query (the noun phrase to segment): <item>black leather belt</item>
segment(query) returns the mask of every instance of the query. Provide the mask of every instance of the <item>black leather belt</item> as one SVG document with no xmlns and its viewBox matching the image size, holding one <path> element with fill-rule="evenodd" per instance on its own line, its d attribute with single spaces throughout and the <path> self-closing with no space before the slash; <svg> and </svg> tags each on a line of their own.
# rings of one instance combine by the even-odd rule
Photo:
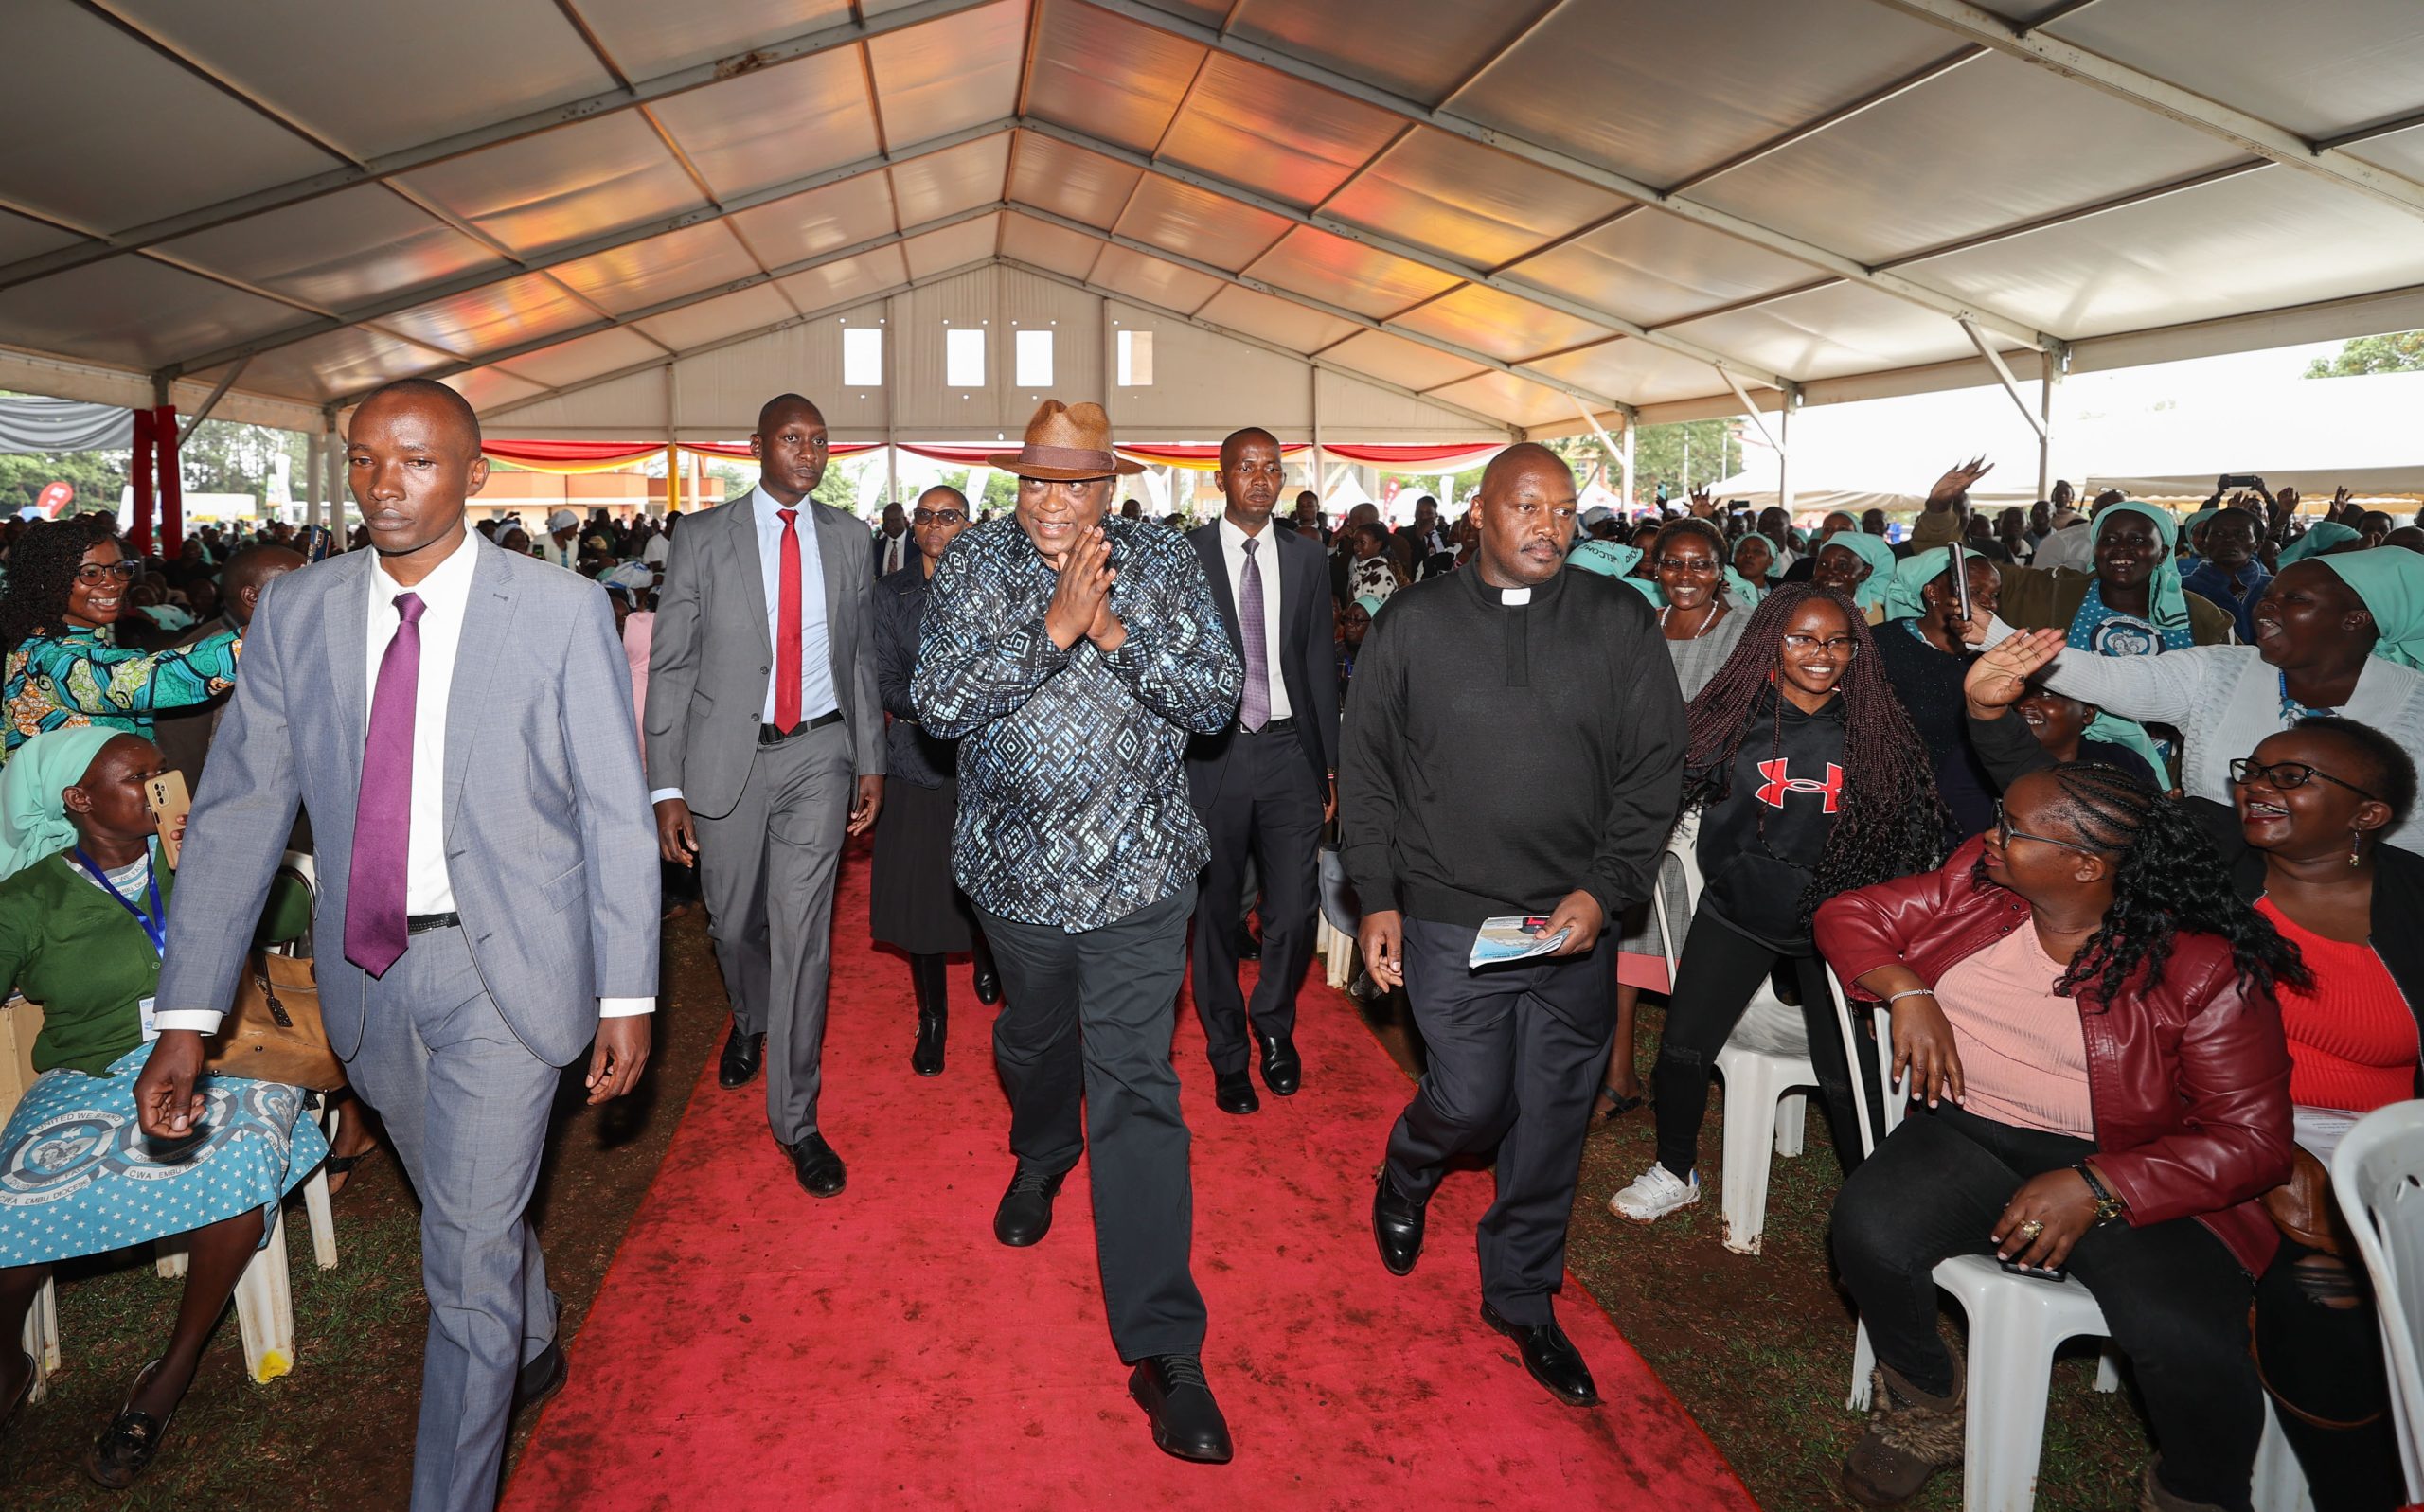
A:
<svg viewBox="0 0 2424 1512">
<path fill-rule="evenodd" d="M 416 934 L 437 930 L 460 927 L 461 921 L 458 913 L 450 912 L 441 914 L 408 916 L 407 922 L 408 934 Z"/>
<path fill-rule="evenodd" d="M 1268 721 L 1257 730 L 1245 733 L 1261 736 L 1293 732 L 1296 720 L 1292 717 Z"/>
<path fill-rule="evenodd" d="M 779 732 L 770 725 L 761 725 L 758 732 L 759 746 L 776 746 L 804 733 L 841 721 L 843 714 L 836 708 L 809 720 L 787 732 Z"/>
</svg>

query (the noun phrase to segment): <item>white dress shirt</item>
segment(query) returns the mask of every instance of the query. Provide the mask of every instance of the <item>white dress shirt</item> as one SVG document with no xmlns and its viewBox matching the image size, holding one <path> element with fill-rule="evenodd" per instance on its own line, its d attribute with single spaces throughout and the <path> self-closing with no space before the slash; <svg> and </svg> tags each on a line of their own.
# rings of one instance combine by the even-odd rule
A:
<svg viewBox="0 0 2424 1512">
<path fill-rule="evenodd" d="M 669 557 L 669 535 L 661 532 L 651 537 L 643 548 L 641 559 L 643 562 L 653 567 L 664 567 Z"/>
<path fill-rule="evenodd" d="M 1255 559 L 1261 583 L 1270 721 L 1275 721 L 1292 717 L 1281 669 L 1281 577 L 1275 532 L 1267 525 L 1258 536 L 1250 537 L 1223 513 L 1219 522 L 1219 530 L 1233 604 L 1241 605 L 1242 574 L 1247 559 L 1243 544 L 1250 539 L 1257 541 Z"/>
<path fill-rule="evenodd" d="M 909 532 L 905 530 L 899 536 L 887 536 L 879 531 L 877 539 L 880 543 L 881 557 L 880 576 L 889 575 L 899 571 L 912 560 L 912 543 Z"/>
</svg>

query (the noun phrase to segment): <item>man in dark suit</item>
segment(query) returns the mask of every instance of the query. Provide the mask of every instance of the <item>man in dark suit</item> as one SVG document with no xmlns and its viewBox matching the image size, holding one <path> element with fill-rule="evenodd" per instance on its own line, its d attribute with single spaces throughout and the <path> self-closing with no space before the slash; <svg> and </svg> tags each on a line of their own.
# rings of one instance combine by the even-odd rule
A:
<svg viewBox="0 0 2424 1512">
<path fill-rule="evenodd" d="M 839 1194 L 847 1173 L 818 1123 L 834 887 L 845 837 L 871 829 L 881 807 L 886 735 L 872 650 L 872 581 L 856 554 L 868 548 L 863 522 L 808 497 L 824 476 L 829 435 L 820 411 L 805 398 L 787 394 L 767 401 L 751 442 L 762 479 L 741 499 L 690 515 L 672 545 L 653 626 L 644 735 L 661 851 L 666 861 L 697 865 L 735 1021 L 719 1067 L 722 1085 L 738 1088 L 767 1063 L 770 1128 L 805 1190 L 822 1198 Z"/>
<path fill-rule="evenodd" d="M 889 502 L 883 508 L 880 528 L 872 540 L 873 576 L 877 578 L 886 577 L 919 560 L 918 549 L 908 531 L 908 521 L 900 505 Z"/>
<path fill-rule="evenodd" d="M 1293 526 L 1298 533 L 1318 542 L 1326 550 L 1332 543 L 1332 531 L 1322 520 L 1319 495 L 1311 489 L 1305 489 L 1296 494 L 1294 508 Z"/>
<path fill-rule="evenodd" d="M 1246 428 L 1223 440 L 1216 481 L 1227 500 L 1221 519 L 1188 533 L 1246 676 L 1238 715 L 1225 731 L 1193 740 L 1186 759 L 1191 796 L 1209 830 L 1210 853 L 1193 928 L 1193 987 L 1216 1078 L 1216 1102 L 1225 1112 L 1251 1113 L 1260 1106 L 1247 1071 L 1249 1030 L 1260 1048 L 1261 1077 L 1274 1095 L 1292 1095 L 1301 1083 L 1301 1062 L 1292 1041 L 1295 992 L 1312 952 L 1320 837 L 1335 808 L 1338 713 L 1332 625 L 1324 555 L 1312 537 L 1271 526 L 1284 473 L 1278 442 L 1266 431 Z M 1250 858 L 1260 877 L 1263 932 L 1260 972 L 1250 1011 L 1239 986 L 1238 904 Z"/>
</svg>

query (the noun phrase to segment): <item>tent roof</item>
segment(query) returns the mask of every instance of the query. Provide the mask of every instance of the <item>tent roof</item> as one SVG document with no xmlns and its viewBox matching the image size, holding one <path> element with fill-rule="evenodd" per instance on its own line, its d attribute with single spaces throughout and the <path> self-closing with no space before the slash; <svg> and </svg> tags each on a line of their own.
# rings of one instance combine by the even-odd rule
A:
<svg viewBox="0 0 2424 1512">
<path fill-rule="evenodd" d="M 2104 367 L 2424 325 L 2424 12 L 2406 0 L 2282 8 L 2269 0 L 2205 0 L 2187 27 L 2175 0 L 425 0 L 380 9 L 288 0 L 196 7 L 180 0 L 15 0 L 9 21 L 17 118 L 51 123 L 0 144 L 1 382 L 127 372 L 231 388 L 230 413 L 311 415 L 398 375 L 442 375 L 488 408 L 882 297 L 975 263 L 1013 263 L 1536 434 L 1581 429 L 1581 409 L 1660 420 L 1760 407 L 1991 382 L 1985 347 L 2031 379 L 2041 359 Z"/>
</svg>

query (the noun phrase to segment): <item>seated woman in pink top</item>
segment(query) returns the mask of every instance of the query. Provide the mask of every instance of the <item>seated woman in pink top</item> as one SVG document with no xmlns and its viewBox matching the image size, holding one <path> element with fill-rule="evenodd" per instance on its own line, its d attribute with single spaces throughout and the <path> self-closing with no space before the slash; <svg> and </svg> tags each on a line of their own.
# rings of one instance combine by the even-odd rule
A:
<svg viewBox="0 0 2424 1512">
<path fill-rule="evenodd" d="M 2313 985 L 2279 989 L 2304 1179 L 2268 1201 L 2286 1236 L 2257 1287 L 2254 1339 L 2261 1375 L 2307 1476 L 2317 1512 L 2384 1512 L 2406 1503 L 2375 1306 L 2363 1271 L 2346 1260 L 2323 1170 L 2344 1131 L 2367 1112 L 2418 1095 L 2419 1023 L 2424 1006 L 2424 856 L 2382 841 L 2413 813 L 2418 782 L 2414 757 L 2382 730 L 2349 719 L 2312 716 L 2261 740 L 2247 757 L 2229 763 L 2234 804 L 2186 800 L 2226 863 L 2234 891 L 2299 950 Z M 2009 785 L 2046 761 L 2007 711 L 2026 676 L 2058 647 L 2059 631 L 2007 639 L 1973 665 L 1966 685 L 1970 741 L 1999 781 Z"/>
<path fill-rule="evenodd" d="M 1859 889 L 1823 903 L 1813 920 L 1817 947 L 1859 996 L 1891 1003 L 1896 1069 L 1922 1101 L 1841 1188 L 1832 1215 L 1833 1254 L 1877 1351 L 1880 1379 L 1873 1419 L 1844 1465 L 1843 1486 L 1863 1505 L 1896 1506 L 1962 1457 L 1964 1365 L 1941 1337 L 1934 1267 L 1952 1256 L 1987 1254 L 2028 1271 L 2075 1271 L 2096 1295 L 2114 1343 L 2131 1359 L 2160 1453 L 2143 1479 L 2138 1506 L 2157 1512 L 2249 1511 L 2253 1455 L 2264 1423 L 2262 1392 L 2247 1345 L 2253 1283 L 2279 1244 L 2258 1198 L 2291 1168 L 2290 1068 L 2272 987 L 2308 984 L 2294 950 L 2241 898 L 2193 816 L 2136 775 L 2078 762 L 2026 775 L 2007 788 L 1996 823 L 1934 872 Z"/>
</svg>

